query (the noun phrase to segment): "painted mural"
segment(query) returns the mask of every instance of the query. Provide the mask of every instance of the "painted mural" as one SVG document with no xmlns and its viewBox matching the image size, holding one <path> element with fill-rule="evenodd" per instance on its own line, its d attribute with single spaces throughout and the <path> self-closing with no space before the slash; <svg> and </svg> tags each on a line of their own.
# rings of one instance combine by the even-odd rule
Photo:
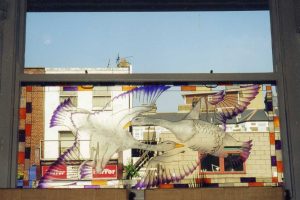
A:
<svg viewBox="0 0 300 200">
<path fill-rule="evenodd" d="M 122 91 L 113 96 L 99 109 L 91 109 L 78 105 L 77 100 L 69 96 L 60 101 L 52 111 L 48 122 L 51 130 L 61 126 L 65 132 L 69 131 L 74 139 L 65 147 L 59 147 L 61 152 L 56 160 L 51 162 L 45 166 L 41 166 L 42 173 L 36 182 L 36 187 L 40 188 L 63 187 L 75 188 L 122 187 L 133 187 L 137 189 L 178 187 L 215 187 L 238 186 L 279 186 L 283 181 L 283 172 L 278 114 L 278 110 L 275 104 L 272 86 L 264 85 L 249 84 L 245 85 L 220 86 L 216 85 L 192 86 L 149 85 L 142 86 L 122 86 Z M 157 105 L 165 93 L 176 91 L 180 86 L 180 93 L 186 103 L 178 106 L 178 112 L 157 112 Z M 65 86 L 62 90 L 71 91 L 87 91 L 92 90 L 94 86 Z M 51 146 L 45 143 L 43 148 L 51 153 Z M 124 152 L 129 152 L 130 156 L 126 157 Z M 129 105 L 123 106 L 115 106 L 124 103 Z"/>
</svg>

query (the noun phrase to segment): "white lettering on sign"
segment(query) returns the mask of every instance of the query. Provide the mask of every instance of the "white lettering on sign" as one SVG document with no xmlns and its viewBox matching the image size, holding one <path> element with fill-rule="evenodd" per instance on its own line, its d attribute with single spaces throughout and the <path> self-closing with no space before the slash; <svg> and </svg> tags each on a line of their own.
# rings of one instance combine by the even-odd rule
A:
<svg viewBox="0 0 300 200">
<path fill-rule="evenodd" d="M 60 171 L 56 170 L 48 173 L 51 175 L 56 176 L 64 175 L 66 173 L 64 171 Z"/>
<path fill-rule="evenodd" d="M 103 174 L 115 174 L 115 172 L 116 170 L 105 169 L 100 173 Z"/>
</svg>

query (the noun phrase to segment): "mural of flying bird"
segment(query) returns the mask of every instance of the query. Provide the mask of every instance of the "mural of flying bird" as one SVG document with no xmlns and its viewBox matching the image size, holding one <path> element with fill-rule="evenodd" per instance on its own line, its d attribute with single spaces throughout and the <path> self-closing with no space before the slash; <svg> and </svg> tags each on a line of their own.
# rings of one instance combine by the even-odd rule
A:
<svg viewBox="0 0 300 200">
<path fill-rule="evenodd" d="M 198 151 L 200 155 L 210 154 L 216 156 L 225 156 L 224 147 L 229 146 L 239 146 L 240 156 L 240 161 L 245 162 L 249 156 L 252 145 L 252 141 L 239 141 L 232 137 L 232 136 L 225 132 L 226 126 L 226 120 L 230 119 L 235 116 L 244 111 L 250 103 L 257 95 L 260 88 L 258 85 L 249 85 L 243 86 L 239 89 L 239 100 L 237 101 L 226 95 L 226 91 L 217 92 L 214 94 L 201 98 L 189 114 L 184 119 L 175 122 L 162 119 L 151 118 L 150 115 L 144 116 L 139 116 L 133 119 L 128 125 L 138 126 L 145 125 L 152 125 L 164 127 L 172 132 L 179 141 L 185 145 L 185 147 L 195 151 Z M 161 183 L 165 183 L 177 181 L 192 173 L 201 160 L 199 159 L 187 165 L 178 163 L 178 169 L 170 169 L 166 164 L 174 161 L 176 155 L 184 152 L 183 148 L 178 151 L 177 149 L 165 153 L 150 160 L 146 172 L 146 174 L 141 181 L 137 184 L 137 188 L 148 188 L 152 186 L 156 186 Z M 207 105 L 209 104 L 215 107 L 216 113 L 215 119 L 222 125 L 222 129 L 217 125 L 210 123 L 206 121 L 200 120 L 201 115 L 199 115 L 201 106 L 203 103 Z M 159 169 L 153 172 L 153 167 L 158 167 Z"/>
<path fill-rule="evenodd" d="M 154 151 L 167 151 L 176 148 L 182 147 L 183 146 L 172 141 L 165 141 L 157 145 L 150 145 L 142 143 L 132 137 L 128 130 L 123 129 L 124 125 L 133 118 L 142 113 L 151 110 L 156 100 L 163 91 L 167 90 L 170 86 L 146 86 L 142 87 L 139 87 L 115 97 L 110 103 L 119 98 L 125 97 L 127 95 L 132 95 L 139 99 L 145 105 L 113 112 L 105 112 L 103 107 L 103 110 L 99 112 L 90 112 L 86 110 L 77 108 L 73 105 L 70 99 L 68 99 L 61 103 L 54 112 L 50 123 L 50 127 L 59 126 L 64 126 L 69 128 L 74 134 L 76 139 L 72 147 L 71 147 L 59 157 L 49 169 L 45 177 L 42 177 L 39 187 L 47 187 L 47 180 L 51 179 L 51 171 L 56 170 L 67 160 L 73 157 L 74 153 L 73 152 L 78 146 L 78 139 L 82 133 L 88 133 L 90 137 L 90 159 L 93 161 L 85 161 L 80 168 L 80 178 L 85 178 L 89 174 L 87 167 L 95 167 L 97 172 L 101 172 L 104 168 L 111 157 L 114 153 L 133 148 Z"/>
</svg>

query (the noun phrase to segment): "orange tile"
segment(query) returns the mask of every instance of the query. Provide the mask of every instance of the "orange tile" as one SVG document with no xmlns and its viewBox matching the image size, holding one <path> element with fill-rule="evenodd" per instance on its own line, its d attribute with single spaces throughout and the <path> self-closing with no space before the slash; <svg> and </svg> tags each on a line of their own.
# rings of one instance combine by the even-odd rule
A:
<svg viewBox="0 0 300 200">
<path fill-rule="evenodd" d="M 78 86 L 78 91 L 92 91 L 94 86 L 92 85 L 81 85 L 83 86 Z"/>
<path fill-rule="evenodd" d="M 259 187 L 264 186 L 264 183 L 260 182 L 251 182 L 247 184 L 251 187 Z"/>
<path fill-rule="evenodd" d="M 26 86 L 26 92 L 32 92 L 32 86 Z"/>
<path fill-rule="evenodd" d="M 129 91 L 134 89 L 135 88 L 137 87 L 135 86 L 122 86 L 122 91 Z"/>
<path fill-rule="evenodd" d="M 107 182 L 109 181 L 105 180 L 92 180 L 91 184 L 92 182 L 92 185 L 98 185 L 103 186 L 107 185 Z"/>
<path fill-rule="evenodd" d="M 159 187 L 161 189 L 170 189 L 174 188 L 174 185 L 172 184 L 160 184 Z"/>
<path fill-rule="evenodd" d="M 277 172 L 283 172 L 283 162 L 281 161 L 277 161 Z"/>
<path fill-rule="evenodd" d="M 211 182 L 211 178 L 203 178 L 202 181 L 204 183 L 210 184 Z"/>
<path fill-rule="evenodd" d="M 279 118 L 278 116 L 274 116 L 274 126 L 275 128 L 279 128 L 280 127 Z"/>
<path fill-rule="evenodd" d="M 270 133 L 269 135 L 270 139 L 270 143 L 271 145 L 275 145 L 275 133 Z"/>
<path fill-rule="evenodd" d="M 25 152 L 18 152 L 18 164 L 24 164 L 25 160 Z"/>
<path fill-rule="evenodd" d="M 272 182 L 274 183 L 278 183 L 278 177 L 272 177 Z"/>
<path fill-rule="evenodd" d="M 181 91 L 196 91 L 196 86 L 181 86 Z"/>
<path fill-rule="evenodd" d="M 26 124 L 25 127 L 25 133 L 26 137 L 31 136 L 31 132 L 32 126 L 31 124 Z"/>
<path fill-rule="evenodd" d="M 26 108 L 19 108 L 19 119 L 26 119 Z"/>
<path fill-rule="evenodd" d="M 270 86 L 266 86 L 266 90 L 269 91 L 273 90 L 272 89 L 272 87 Z"/>
<path fill-rule="evenodd" d="M 211 182 L 211 178 L 196 178 L 195 181 L 197 184 L 204 183 L 210 184 Z"/>
</svg>

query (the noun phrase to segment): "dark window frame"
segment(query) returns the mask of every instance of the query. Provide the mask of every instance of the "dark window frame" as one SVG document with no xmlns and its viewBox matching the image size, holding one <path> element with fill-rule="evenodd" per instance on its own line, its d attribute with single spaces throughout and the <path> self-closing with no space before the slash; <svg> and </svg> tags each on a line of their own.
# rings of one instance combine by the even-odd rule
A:
<svg viewBox="0 0 300 200">
<path fill-rule="evenodd" d="M 213 11 L 217 10 L 221 11 L 228 10 L 264 10 L 268 8 L 268 0 L 241 0 L 229 1 L 205 0 L 199 1 L 179 0 L 157 1 L 153 2 L 144 0 L 126 0 L 110 2 L 111 1 L 93 0 L 38 0 L 18 1 L 14 0 L 13 7 L 17 22 L 15 22 L 16 34 L 16 41 L 13 46 L 14 52 L 15 62 L 13 62 L 15 75 L 14 79 L 15 83 L 14 96 L 14 112 L 18 113 L 20 91 L 20 87 L 24 85 L 55 85 L 63 82 L 67 84 L 92 84 L 96 85 L 125 84 L 194 84 L 199 83 L 204 84 L 219 83 L 267 83 L 276 84 L 279 95 L 279 101 L 281 105 L 285 105 L 284 89 L 286 88 L 284 80 L 282 76 L 283 72 L 282 59 L 281 41 L 282 35 L 280 35 L 279 27 L 282 27 L 282 21 L 278 14 L 279 0 L 269 0 L 269 6 L 271 17 L 272 38 L 273 48 L 274 72 L 270 73 L 251 73 L 211 74 L 137 74 L 115 75 L 94 75 L 90 74 L 86 75 L 62 75 L 58 74 L 52 75 L 39 74 L 33 75 L 24 74 L 24 62 L 26 11 L 35 12 L 43 11 L 47 12 L 62 11 Z M 291 174 L 293 174 L 291 159 L 289 152 L 289 148 L 290 142 L 287 134 L 282 134 L 283 143 L 288 147 L 283 149 L 285 172 L 285 188 L 293 191 L 293 184 L 295 180 Z M 13 134 L 11 141 L 12 149 L 11 159 L 7 162 L 11 165 L 10 174 L 10 184 L 12 188 L 16 186 L 17 135 Z M 281 133 L 287 133 L 287 123 L 285 106 L 280 106 Z M 18 131 L 18 115 L 12 115 L 11 120 L 13 125 L 12 134 Z"/>
</svg>

